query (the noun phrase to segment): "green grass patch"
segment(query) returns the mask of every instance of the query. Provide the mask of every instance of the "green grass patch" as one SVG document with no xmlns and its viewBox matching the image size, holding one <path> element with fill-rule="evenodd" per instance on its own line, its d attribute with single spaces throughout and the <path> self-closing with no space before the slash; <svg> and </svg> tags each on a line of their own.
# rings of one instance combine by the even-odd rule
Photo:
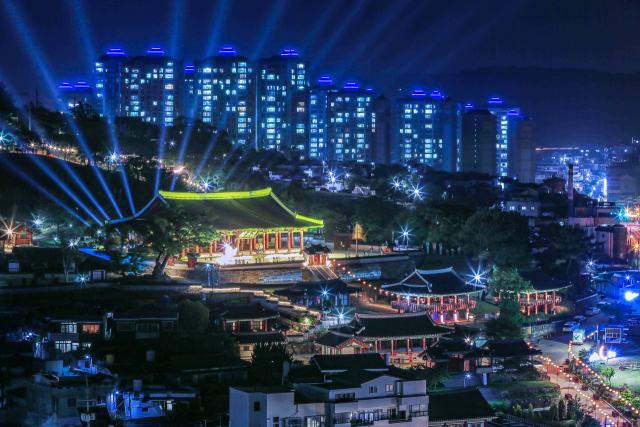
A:
<svg viewBox="0 0 640 427">
<path fill-rule="evenodd" d="M 499 307 L 495 305 L 487 303 L 488 302 L 480 300 L 476 302 L 476 307 L 470 310 L 471 314 L 475 315 L 476 320 L 484 320 L 486 314 L 491 314 L 499 311 Z"/>
</svg>

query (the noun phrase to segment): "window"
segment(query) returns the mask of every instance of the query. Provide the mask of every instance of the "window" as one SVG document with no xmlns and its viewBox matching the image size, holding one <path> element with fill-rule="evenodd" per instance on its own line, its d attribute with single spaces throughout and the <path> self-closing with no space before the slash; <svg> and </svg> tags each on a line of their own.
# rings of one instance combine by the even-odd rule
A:
<svg viewBox="0 0 640 427">
<path fill-rule="evenodd" d="M 139 332 L 159 332 L 159 325 L 157 324 L 137 324 L 136 327 L 136 331 Z"/>
<path fill-rule="evenodd" d="M 325 417 L 323 416 L 317 416 L 315 417 L 306 417 L 306 427 L 324 427 L 325 425 Z"/>
<path fill-rule="evenodd" d="M 275 416 L 273 418 L 273 427 L 280 427 L 279 420 L 280 422 L 279 417 Z"/>
<path fill-rule="evenodd" d="M 349 412 L 343 412 L 341 413 L 335 413 L 334 416 L 334 424 L 341 424 L 350 423 L 351 421 L 351 413 Z"/>
<path fill-rule="evenodd" d="M 260 411 L 260 402 L 254 402 L 254 411 Z"/>
<path fill-rule="evenodd" d="M 85 333 L 91 334 L 95 334 L 99 333 L 100 329 L 100 325 L 88 325 L 84 324 L 86 325 L 82 325 L 82 332 Z"/>
<path fill-rule="evenodd" d="M 291 418 L 285 420 L 285 427 L 302 427 L 302 419 L 300 418 L 294 418 L 296 419 Z"/>
<path fill-rule="evenodd" d="M 428 405 L 426 404 L 421 404 L 419 405 L 410 405 L 410 411 L 411 417 L 418 417 L 427 416 L 427 409 Z"/>
<path fill-rule="evenodd" d="M 243 351 L 250 351 L 250 346 L 243 346 Z"/>
<path fill-rule="evenodd" d="M 77 333 L 77 325 L 74 323 L 61 323 L 61 328 L 60 332 L 63 333 Z"/>
<path fill-rule="evenodd" d="M 370 386 L 369 389 L 369 394 L 377 393 L 377 386 Z"/>
<path fill-rule="evenodd" d="M 388 384 L 386 385 L 385 386 L 385 392 L 394 392 L 394 384 Z"/>
<path fill-rule="evenodd" d="M 335 396 L 335 400 L 338 401 L 345 401 L 354 400 L 355 398 L 355 394 L 353 393 L 345 393 L 341 394 L 336 394 Z"/>
<path fill-rule="evenodd" d="M 68 398 L 67 401 L 67 407 L 76 407 L 77 403 L 77 402 L 76 398 Z"/>
<path fill-rule="evenodd" d="M 135 323 L 131 322 L 118 322 L 117 326 L 117 330 L 120 331 L 134 331 L 135 329 Z"/>
</svg>

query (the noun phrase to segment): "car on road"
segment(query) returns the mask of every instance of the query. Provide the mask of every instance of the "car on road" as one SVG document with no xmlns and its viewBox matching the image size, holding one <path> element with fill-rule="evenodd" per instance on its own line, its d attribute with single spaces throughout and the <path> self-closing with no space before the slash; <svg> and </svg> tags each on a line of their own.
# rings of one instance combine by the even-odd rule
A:
<svg viewBox="0 0 640 427">
<path fill-rule="evenodd" d="M 573 321 L 568 321 L 570 322 L 566 322 L 563 326 L 563 331 L 566 332 L 571 332 L 579 327 L 579 324 Z"/>
<path fill-rule="evenodd" d="M 578 324 L 582 324 L 586 319 L 586 318 L 587 317 L 578 315 L 574 317 L 574 321 L 578 323 Z"/>
<path fill-rule="evenodd" d="M 591 316 L 599 314 L 601 312 L 600 308 L 596 307 L 588 307 L 585 313 L 587 316 Z"/>
</svg>

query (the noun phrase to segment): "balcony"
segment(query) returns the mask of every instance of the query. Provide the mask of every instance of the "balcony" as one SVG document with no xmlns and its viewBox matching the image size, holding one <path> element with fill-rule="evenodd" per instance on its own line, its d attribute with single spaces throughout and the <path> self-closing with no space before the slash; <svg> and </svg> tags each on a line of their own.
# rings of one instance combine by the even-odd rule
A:
<svg viewBox="0 0 640 427">
<path fill-rule="evenodd" d="M 51 341 L 69 341 L 76 342 L 80 339 L 77 333 L 50 333 L 52 332 L 48 333 L 48 340 Z"/>
<path fill-rule="evenodd" d="M 451 311 L 455 311 L 475 308 L 476 304 L 476 300 L 465 301 L 467 300 L 461 300 L 456 303 L 454 302 L 439 304 L 429 304 L 409 303 L 405 301 L 392 301 L 391 306 L 395 309 L 400 309 L 406 312 L 420 312 L 425 311 L 433 313 L 437 313 Z"/>
</svg>

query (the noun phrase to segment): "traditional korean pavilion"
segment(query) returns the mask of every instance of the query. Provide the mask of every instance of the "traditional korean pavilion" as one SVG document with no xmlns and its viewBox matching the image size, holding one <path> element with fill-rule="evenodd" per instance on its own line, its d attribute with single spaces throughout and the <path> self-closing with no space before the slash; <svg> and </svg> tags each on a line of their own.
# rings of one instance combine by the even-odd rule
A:
<svg viewBox="0 0 640 427">
<path fill-rule="evenodd" d="M 392 307 L 405 312 L 413 312 L 424 311 L 429 313 L 434 320 L 444 323 L 448 320 L 455 322 L 460 320 L 458 313 L 464 309 L 463 320 L 469 320 L 469 310 L 475 308 L 476 302 L 471 299 L 471 294 L 480 292 L 486 287 L 481 284 L 464 280 L 451 268 L 436 270 L 416 270 L 400 282 L 381 286 L 385 290 L 397 294 L 397 301 L 392 301 Z"/>
<path fill-rule="evenodd" d="M 313 244 L 302 249 L 302 254 L 306 256 L 308 266 L 321 265 L 326 265 L 328 257 L 332 252 L 328 247 L 320 244 Z"/>
<path fill-rule="evenodd" d="M 537 314 L 539 311 L 540 306 L 545 314 L 549 312 L 549 308 L 554 309 L 556 304 L 561 301 L 561 296 L 555 294 L 557 292 L 562 291 L 572 286 L 572 282 L 557 280 L 548 275 L 543 270 L 539 269 L 522 269 L 518 270 L 519 275 L 526 281 L 530 283 L 533 289 L 532 291 L 527 293 L 518 295 L 521 310 L 525 315 Z M 498 299 L 502 296 L 499 293 Z"/>
<path fill-rule="evenodd" d="M 342 325 L 331 330 L 317 340 L 316 344 L 320 346 L 322 354 L 337 354 L 362 353 L 366 351 L 372 351 L 376 353 L 389 352 L 392 356 L 399 352 L 410 354 L 416 352 L 416 343 L 419 352 L 423 351 L 427 345 L 445 335 L 453 332 L 453 328 L 435 324 L 428 312 L 414 312 L 416 313 L 370 314 L 363 314 L 357 313 L 348 325 Z"/>
<path fill-rule="evenodd" d="M 212 242 L 208 248 L 199 247 L 185 248 L 185 253 L 190 251 L 211 256 L 221 250 L 224 244 L 228 244 L 242 252 L 265 254 L 300 252 L 304 247 L 304 232 L 324 228 L 323 221 L 302 216 L 288 209 L 273 192 L 270 187 L 262 190 L 243 192 L 197 193 L 160 191 L 148 205 L 131 217 L 110 221 L 116 223 L 134 220 L 141 220 L 165 208 L 170 208 L 172 204 L 179 204 L 188 210 L 200 210 L 209 209 L 217 215 L 207 223 L 222 235 L 220 240 Z"/>
<path fill-rule="evenodd" d="M 298 282 L 286 289 L 278 290 L 273 293 L 277 295 L 287 297 L 291 302 L 304 305 L 308 307 L 319 308 L 346 307 L 350 306 L 352 295 L 357 296 L 358 292 L 363 292 L 363 288 L 348 285 L 340 279 L 333 279 L 333 280 L 310 282 Z"/>
<path fill-rule="evenodd" d="M 267 331 L 265 332 L 233 332 L 233 336 L 237 342 L 239 350 L 240 358 L 244 360 L 251 360 L 255 346 L 267 344 L 287 344 L 287 339 L 280 331 Z"/>
</svg>

